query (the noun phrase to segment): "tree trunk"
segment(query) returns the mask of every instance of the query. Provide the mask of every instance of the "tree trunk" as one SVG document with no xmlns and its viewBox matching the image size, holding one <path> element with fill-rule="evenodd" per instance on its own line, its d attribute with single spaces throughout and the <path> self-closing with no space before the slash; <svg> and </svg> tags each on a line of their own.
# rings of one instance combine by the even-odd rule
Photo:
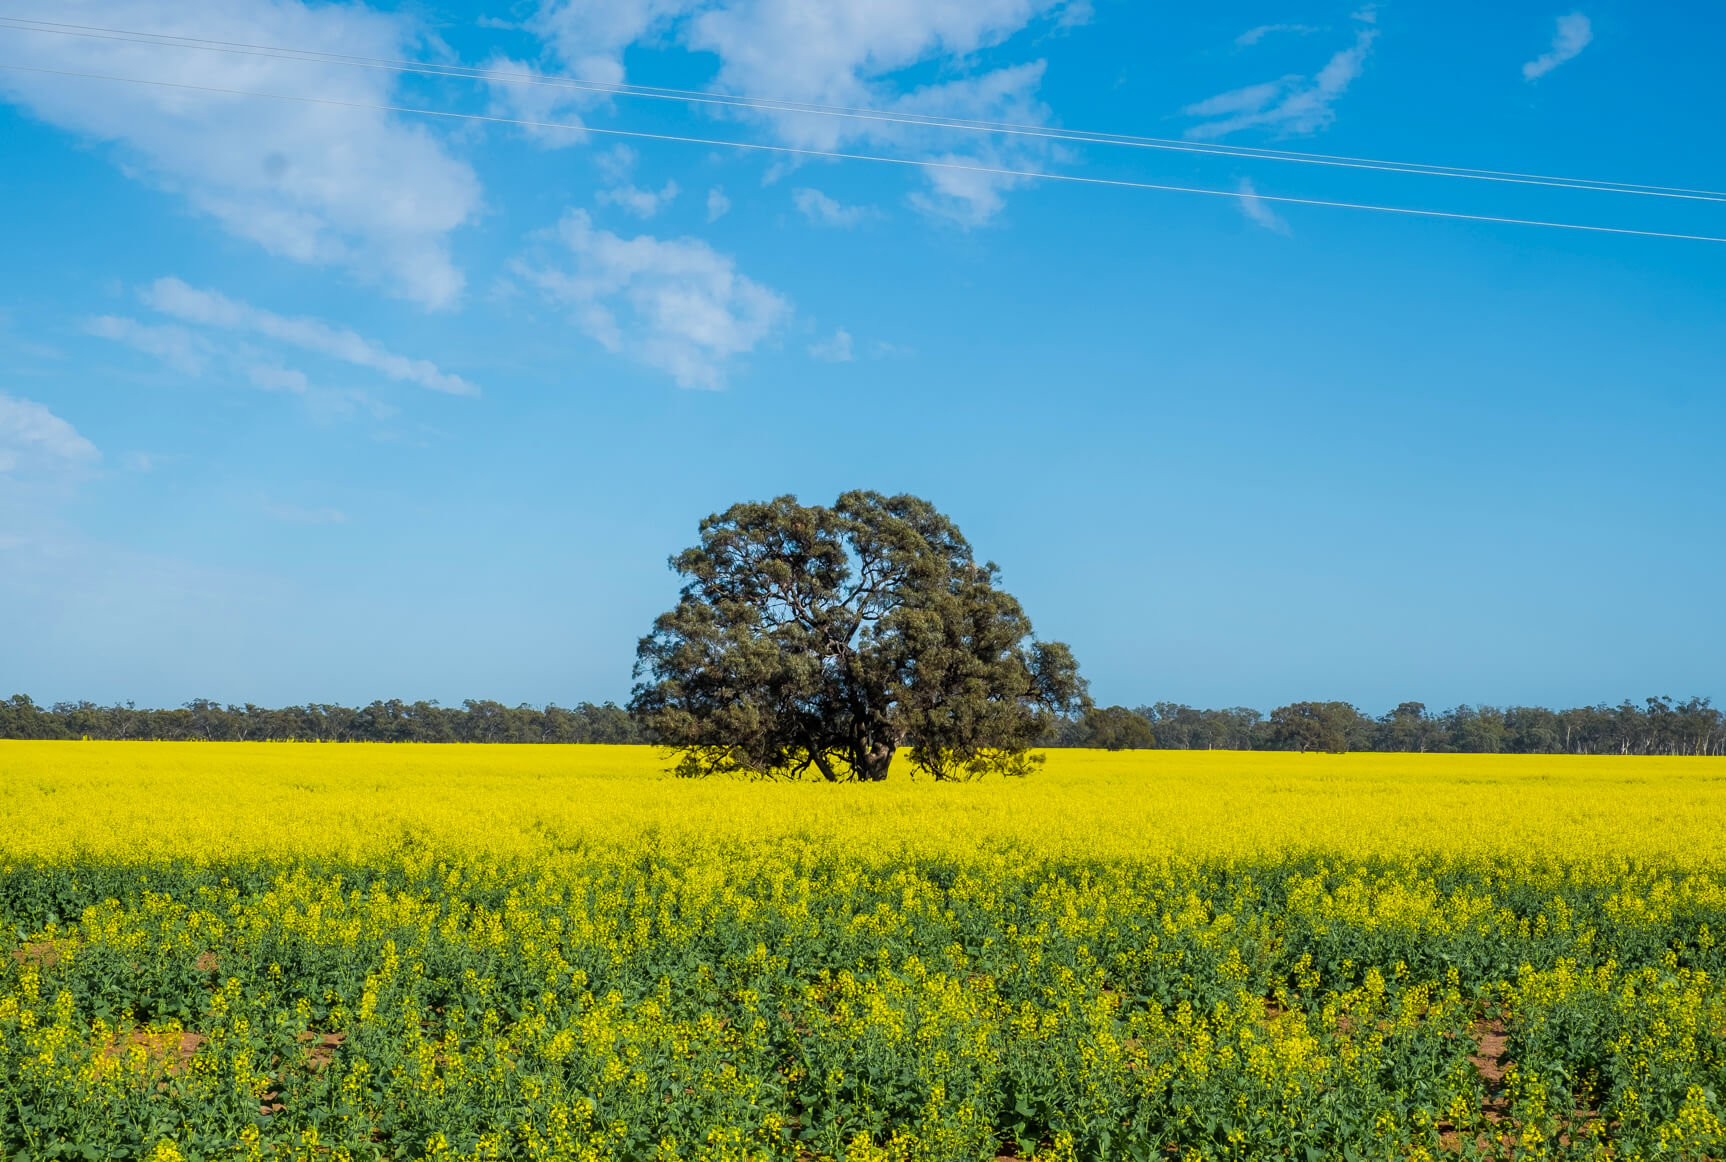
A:
<svg viewBox="0 0 1726 1162">
<path fill-rule="evenodd" d="M 809 752 L 812 760 L 827 782 L 837 782 L 838 778 L 827 755 L 819 747 L 811 746 Z"/>
<path fill-rule="evenodd" d="M 865 781 L 881 781 L 886 779 L 896 747 L 891 743 L 880 742 L 871 744 L 863 751 L 862 762 L 859 766 L 859 777 Z"/>
</svg>

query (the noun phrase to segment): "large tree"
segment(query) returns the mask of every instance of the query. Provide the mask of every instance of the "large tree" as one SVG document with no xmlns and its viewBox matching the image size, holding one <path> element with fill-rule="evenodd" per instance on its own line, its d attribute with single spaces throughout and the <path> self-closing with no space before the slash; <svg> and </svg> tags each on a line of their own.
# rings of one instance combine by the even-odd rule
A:
<svg viewBox="0 0 1726 1162">
<path fill-rule="evenodd" d="M 914 768 L 938 779 L 968 778 L 992 771 L 1023 772 L 1034 761 L 1028 753 L 1053 716 L 1086 706 L 1085 686 L 1066 645 L 1033 640 L 1031 624 L 1016 599 L 996 587 L 997 566 L 978 562 L 954 523 L 921 498 L 853 490 L 829 507 L 800 505 L 793 496 L 735 506 L 701 522 L 699 544 L 672 558 L 671 565 L 686 581 L 677 607 L 659 617 L 639 646 L 632 709 L 661 741 L 679 750 L 679 774 L 737 773 L 762 777 L 801 777 L 813 771 L 829 781 L 884 779 L 896 750 L 909 746 Z"/>
</svg>

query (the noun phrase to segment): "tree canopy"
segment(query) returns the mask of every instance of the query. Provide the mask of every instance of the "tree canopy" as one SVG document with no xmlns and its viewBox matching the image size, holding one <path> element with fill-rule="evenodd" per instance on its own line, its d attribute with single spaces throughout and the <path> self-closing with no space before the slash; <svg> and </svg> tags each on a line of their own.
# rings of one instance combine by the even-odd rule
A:
<svg viewBox="0 0 1726 1162">
<path fill-rule="evenodd" d="M 1378 718 L 1369 717 L 1347 702 L 1299 702 L 1275 708 L 1268 717 L 1252 708 L 1202 709 L 1168 701 L 1142 706 L 1130 713 L 1144 721 L 1158 749 L 1293 750 L 1339 750 L 1389 752 L 1726 756 L 1726 716 L 1704 696 L 1677 701 L 1666 696 L 1635 702 L 1556 709 L 1533 706 L 1458 706 L 1435 714 L 1419 701 L 1405 701 Z M 1048 745 L 1106 747 L 1116 735 L 1114 708 L 1094 710 L 1064 723 Z"/>
<path fill-rule="evenodd" d="M 1318 750 L 1333 752 L 1345 752 L 1350 749 L 1350 732 L 1359 714 L 1351 704 L 1336 701 L 1326 702 L 1302 701 L 1274 709 L 1270 717 L 1271 729 L 1279 738 L 1282 748 L 1301 751 Z"/>
<path fill-rule="evenodd" d="M 379 700 L 358 708 L 320 702 L 279 708 L 196 699 L 177 708 L 144 708 L 128 703 L 103 706 L 84 700 L 42 706 L 21 694 L 0 700 L 0 739 L 41 739 L 525 743 L 641 743 L 653 741 L 637 717 L 612 704 L 580 703 L 572 709 L 469 700 L 452 708 L 425 701 Z M 1726 756 L 1726 716 L 1706 698 L 1660 699 L 1571 708 L 1459 706 L 1433 714 L 1418 701 L 1405 701 L 1376 719 L 1350 706 L 1340 717 L 1348 750 L 1390 752 Z M 1299 749 L 1300 740 L 1280 725 L 1296 703 L 1268 717 L 1252 708 L 1200 709 L 1170 701 L 1124 710 L 1119 706 L 1096 707 L 1051 721 L 1038 745 L 1058 747 L 1257 750 Z"/>
<path fill-rule="evenodd" d="M 883 780 L 897 750 L 908 747 L 914 771 L 945 781 L 995 772 L 1024 773 L 1035 761 L 1028 751 L 1048 733 L 1057 715 L 1076 713 L 1089 703 L 1072 654 L 1063 643 L 1037 641 L 1020 603 L 997 586 L 998 567 L 978 562 L 956 525 L 921 498 L 852 490 L 829 507 L 801 505 L 794 496 L 736 505 L 701 522 L 699 544 L 672 558 L 671 567 L 686 580 L 677 607 L 661 615 L 639 645 L 632 710 L 659 741 L 678 749 L 680 774 L 732 773 L 792 779 L 815 772 L 828 781 Z"/>
<path fill-rule="evenodd" d="M 252 704 L 225 706 L 201 697 L 174 709 L 140 708 L 128 703 L 103 707 L 87 701 L 62 702 L 43 708 L 21 693 L 0 701 L 0 739 L 55 739 L 224 741 L 411 742 L 637 744 L 646 741 L 636 721 L 617 705 L 582 702 L 572 709 L 549 704 L 541 708 L 525 704 L 511 707 L 492 700 L 466 700 L 460 707 L 445 707 L 431 701 L 378 700 L 360 708 L 320 702 L 273 709 Z"/>
<path fill-rule="evenodd" d="M 1157 744 L 1151 724 L 1145 716 L 1124 706 L 1093 707 L 1061 731 L 1056 740 L 1058 745 L 1111 750 L 1155 748 Z"/>
</svg>

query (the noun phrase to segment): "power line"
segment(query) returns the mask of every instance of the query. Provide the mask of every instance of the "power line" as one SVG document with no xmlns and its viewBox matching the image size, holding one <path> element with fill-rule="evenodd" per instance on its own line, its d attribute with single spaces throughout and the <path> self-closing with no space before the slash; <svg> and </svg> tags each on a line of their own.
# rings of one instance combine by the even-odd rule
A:
<svg viewBox="0 0 1726 1162">
<path fill-rule="evenodd" d="M 1055 173 L 936 160 L 926 160 L 624 129 L 400 105 L 355 101 L 325 97 L 271 93 L 167 81 L 0 63 L 3 70 L 172 88 L 182 90 L 516 126 L 782 154 L 832 160 L 868 162 L 1041 181 L 1053 181 L 1096 186 L 1255 200 L 1261 202 L 1366 211 L 1461 221 L 1553 228 L 1595 233 L 1726 244 L 1726 237 L 1383 205 Z"/>
<path fill-rule="evenodd" d="M 844 118 L 908 126 L 1024 137 L 1060 142 L 1147 149 L 1249 160 L 1282 162 L 1383 172 L 1711 202 L 1726 202 L 1726 192 L 1719 191 L 1408 162 L 1058 128 L 1020 123 L 962 119 L 929 114 L 828 105 L 703 90 L 676 89 L 474 68 L 467 66 L 371 57 L 11 17 L 0 17 L 0 27 L 23 31 L 365 68 L 436 77 L 555 88 L 588 93 L 704 104 L 754 111 Z"/>
<path fill-rule="evenodd" d="M 466 66 L 364 57 L 206 39 L 0 17 L 0 26 L 12 25 L 20 29 L 313 62 L 339 64 L 442 77 L 562 88 L 585 92 L 710 104 L 743 109 L 853 118 L 924 127 L 967 130 L 1080 143 L 1126 146 L 1248 159 L 1282 161 L 1402 173 L 1708 201 L 1726 201 L 1724 192 L 1383 160 L 1085 131 L 1055 129 L 1045 126 L 951 118 L 934 115 L 834 106 L 700 90 L 674 89 L 471 68 Z"/>
</svg>

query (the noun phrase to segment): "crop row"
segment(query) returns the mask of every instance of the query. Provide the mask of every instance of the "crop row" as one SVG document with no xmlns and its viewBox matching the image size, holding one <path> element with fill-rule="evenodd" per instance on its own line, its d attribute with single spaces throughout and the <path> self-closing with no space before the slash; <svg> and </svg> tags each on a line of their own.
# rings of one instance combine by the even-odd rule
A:
<svg viewBox="0 0 1726 1162">
<path fill-rule="evenodd" d="M 1713 874 L 1623 868 L 1610 878 L 1505 862 L 1061 863 L 1014 856 L 890 866 L 785 844 L 739 845 L 693 858 L 585 851 L 528 862 L 442 861 L 410 854 L 366 868 L 325 864 L 15 863 L 0 871 L 0 915 L 13 949 L 0 963 L 0 1149 L 17 1158 L 415 1158 L 988 1160 L 999 1156 L 1101 1159 L 1548 1157 L 1704 1159 L 1725 1156 L 1726 1040 L 1726 881 Z"/>
</svg>

